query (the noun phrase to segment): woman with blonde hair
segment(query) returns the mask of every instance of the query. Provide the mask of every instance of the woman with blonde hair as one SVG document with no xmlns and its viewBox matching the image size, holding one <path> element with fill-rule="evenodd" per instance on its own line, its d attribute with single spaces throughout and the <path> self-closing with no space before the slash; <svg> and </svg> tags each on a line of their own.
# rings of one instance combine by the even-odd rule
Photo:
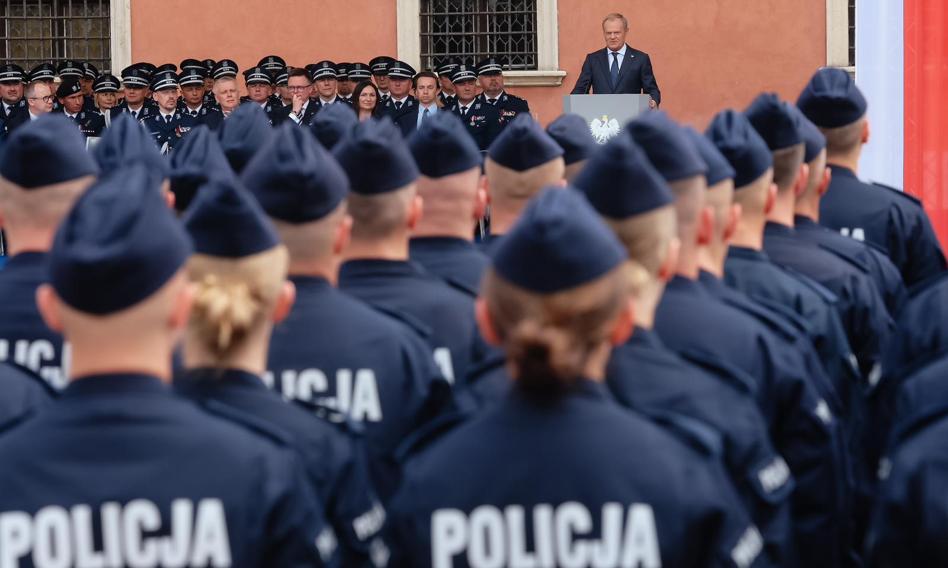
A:
<svg viewBox="0 0 948 568">
<path fill-rule="evenodd" d="M 517 224 L 497 246 L 477 304 L 478 323 L 485 340 L 504 349 L 512 387 L 506 399 L 446 435 L 408 463 L 402 487 L 390 504 L 391 566 L 751 566 L 760 564 L 760 535 L 740 508 L 713 452 L 698 453 L 647 420 L 619 407 L 608 395 L 604 385 L 606 363 L 614 346 L 625 342 L 633 326 L 625 250 L 580 194 L 571 189 L 547 189 L 532 201 Z"/>
<path fill-rule="evenodd" d="M 174 380 L 177 392 L 210 408 L 224 405 L 272 426 L 288 437 L 291 446 L 302 458 L 314 490 L 320 498 L 332 529 L 324 532 L 316 543 L 325 561 L 338 560 L 343 566 L 360 566 L 368 562 L 371 547 L 382 546 L 375 538 L 385 515 L 369 479 L 362 446 L 347 432 L 288 402 L 267 386 L 263 379 L 273 325 L 288 316 L 295 298 L 295 287 L 286 279 L 290 256 L 257 202 L 233 177 L 213 178 L 200 190 L 182 222 L 194 241 L 195 253 L 188 262 L 187 272 L 194 288 L 194 301 L 184 345 L 185 373 Z"/>
</svg>

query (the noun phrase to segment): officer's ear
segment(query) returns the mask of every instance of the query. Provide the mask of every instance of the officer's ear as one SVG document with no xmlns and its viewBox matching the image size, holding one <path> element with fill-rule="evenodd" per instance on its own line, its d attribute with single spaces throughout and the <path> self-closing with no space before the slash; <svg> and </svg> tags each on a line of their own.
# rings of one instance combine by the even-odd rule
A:
<svg viewBox="0 0 948 568">
<path fill-rule="evenodd" d="M 767 194 L 765 202 L 764 210 L 765 214 L 770 214 L 774 207 L 776 203 L 776 198 L 778 190 L 776 183 L 771 182 L 767 189 Z"/>
<path fill-rule="evenodd" d="M 409 205 L 407 223 L 409 230 L 413 230 L 421 220 L 423 215 L 424 202 L 422 197 L 418 195 L 415 195 Z"/>
<path fill-rule="evenodd" d="M 479 182 L 477 190 L 475 194 L 475 200 L 473 213 L 474 221 L 478 221 L 484 217 L 486 213 L 488 201 L 488 198 L 486 190 L 483 186 L 483 182 Z M 481 179 L 485 179 L 486 176 L 481 176 Z M 0 218 L 0 222 L 2 222 L 2 218 Z"/>
<path fill-rule="evenodd" d="M 737 203 L 732 203 L 728 209 L 728 216 L 724 232 L 724 241 L 729 242 L 737 231 L 742 215 L 742 205 Z"/>
<path fill-rule="evenodd" d="M 167 206 L 170 210 L 175 211 L 175 195 L 171 190 L 170 183 L 170 179 L 166 179 L 162 181 L 161 189 L 162 195 L 165 202 Z"/>
<path fill-rule="evenodd" d="M 620 313 L 614 324 L 609 337 L 611 346 L 618 346 L 623 344 L 629 339 L 632 334 L 634 329 L 635 319 L 634 299 L 630 298 Z"/>
<path fill-rule="evenodd" d="M 270 320 L 275 324 L 281 323 L 289 314 L 296 299 L 296 289 L 293 282 L 285 281 L 279 294 Z"/>
<path fill-rule="evenodd" d="M 44 322 L 48 328 L 57 333 L 62 334 L 63 329 L 59 307 L 59 300 L 51 285 L 47 284 L 42 284 L 37 289 L 35 295 L 35 299 L 37 307 Z"/>
<path fill-rule="evenodd" d="M 794 197 L 797 198 L 801 196 L 806 190 L 809 180 L 810 168 L 808 164 L 804 162 L 799 168 L 798 175 L 794 188 Z"/>
<path fill-rule="evenodd" d="M 174 330 L 182 330 L 186 328 L 188 324 L 194 297 L 195 285 L 185 278 L 185 283 L 180 289 L 175 296 L 171 313 L 168 322 L 170 328 Z"/>
<path fill-rule="evenodd" d="M 868 118 L 866 118 L 864 122 L 863 130 L 861 139 L 861 143 L 865 145 L 869 142 L 870 138 L 870 127 Z"/>
<path fill-rule="evenodd" d="M 333 245 L 333 254 L 337 255 L 341 255 L 344 250 L 348 247 L 351 239 L 351 233 L 353 222 L 353 218 L 346 213 L 336 229 Z"/>
<path fill-rule="evenodd" d="M 822 197 L 828 190 L 829 186 L 831 182 L 832 174 L 832 170 L 828 167 L 824 167 L 823 179 L 817 189 L 818 196 Z"/>
<path fill-rule="evenodd" d="M 665 256 L 659 267 L 658 274 L 658 278 L 663 282 L 667 282 L 676 274 L 681 247 L 681 242 L 678 237 L 674 237 L 669 240 Z"/>
<path fill-rule="evenodd" d="M 696 244 L 702 246 L 710 244 L 714 234 L 714 214 L 711 207 L 706 206 L 701 208 L 699 214 L 696 235 Z"/>
<path fill-rule="evenodd" d="M 486 301 L 482 298 L 478 297 L 475 303 L 475 317 L 478 328 L 483 339 L 490 345 L 496 347 L 501 346 L 501 341 L 487 307 Z"/>
</svg>

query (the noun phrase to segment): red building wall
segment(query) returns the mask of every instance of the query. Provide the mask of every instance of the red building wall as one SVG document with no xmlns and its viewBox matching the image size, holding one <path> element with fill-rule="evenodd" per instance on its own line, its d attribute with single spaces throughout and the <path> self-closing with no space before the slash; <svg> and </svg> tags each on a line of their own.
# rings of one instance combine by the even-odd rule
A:
<svg viewBox="0 0 948 568">
<path fill-rule="evenodd" d="M 615 10 L 624 13 L 631 21 L 629 44 L 650 54 L 663 96 L 663 108 L 678 119 L 703 127 L 715 111 L 726 106 L 743 107 L 760 90 L 772 90 L 794 99 L 813 71 L 826 62 L 826 0 L 588 0 L 559 0 L 559 68 L 568 72 L 561 87 L 514 88 L 510 91 L 527 98 L 540 119 L 546 123 L 562 111 L 561 97 L 572 89 L 586 53 L 603 46 L 600 24 L 604 15 Z M 217 0 L 163 0 L 162 2 L 132 2 L 132 59 L 176 63 L 187 57 L 233 58 L 243 69 L 271 52 L 282 55 L 291 64 L 301 65 L 322 59 L 365 61 L 378 54 L 396 55 L 396 0 L 280 0 L 271 4 Z"/>
</svg>

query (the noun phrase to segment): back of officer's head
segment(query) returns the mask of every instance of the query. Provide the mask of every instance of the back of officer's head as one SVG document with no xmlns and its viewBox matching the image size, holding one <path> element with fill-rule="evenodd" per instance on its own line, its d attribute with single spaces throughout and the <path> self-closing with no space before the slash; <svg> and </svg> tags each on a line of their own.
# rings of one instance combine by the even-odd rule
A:
<svg viewBox="0 0 948 568">
<path fill-rule="evenodd" d="M 502 346 L 507 354 L 508 366 L 517 386 L 527 393 L 544 398 L 564 393 L 587 372 L 598 373 L 604 369 L 590 369 L 590 363 L 601 359 L 603 368 L 611 347 L 625 339 L 632 326 L 625 266 L 627 258 L 622 245 L 577 190 L 547 188 L 528 204 L 521 217 L 494 251 L 490 268 L 485 276 L 477 309 L 479 323 L 487 339 Z"/>
<path fill-rule="evenodd" d="M 188 329 L 185 357 L 188 364 L 225 364 L 268 341 L 272 320 L 284 317 L 292 303 L 292 289 L 285 281 L 288 264 L 288 254 L 275 230 L 258 203 L 234 178 L 215 178 L 201 188 L 182 221 L 194 244 L 194 254 L 188 263 L 188 274 L 195 287 L 193 308 Z"/>
<path fill-rule="evenodd" d="M 705 134 L 714 146 L 725 158 L 733 169 L 734 202 L 741 206 L 744 222 L 762 221 L 772 200 L 771 186 L 773 179 L 774 154 L 746 116 L 731 109 L 727 109 L 717 114 L 712 120 Z"/>
<path fill-rule="evenodd" d="M 765 93 L 758 96 L 744 112 L 753 127 L 773 154 L 773 180 L 781 193 L 792 190 L 798 182 L 804 158 L 805 149 L 797 124 L 797 116 L 790 106 L 771 93 Z"/>
<path fill-rule="evenodd" d="M 349 180 L 333 156 L 301 128 L 286 122 L 275 131 L 272 143 L 263 149 L 248 163 L 241 176 L 241 181 L 255 197 L 276 228 L 283 242 L 289 251 L 294 274 L 297 268 L 312 267 L 340 254 L 348 238 L 351 221 L 347 214 L 347 200 L 349 193 Z"/>
<path fill-rule="evenodd" d="M 83 348 L 106 350 L 132 346 L 170 352 L 179 330 L 186 320 L 189 296 L 182 268 L 191 252 L 191 242 L 163 201 L 161 191 L 162 177 L 144 165 L 130 165 L 105 174 L 82 195 L 56 232 L 49 259 L 49 285 L 42 286 L 38 299 L 43 316 L 52 329 L 63 332 L 77 352 Z"/>
<path fill-rule="evenodd" d="M 652 278 L 658 277 L 669 256 L 669 250 L 677 246 L 676 217 L 672 192 L 665 180 L 652 165 L 641 148 L 630 136 L 617 136 L 591 157 L 572 185 L 584 193 L 594 208 L 616 234 L 625 247 L 630 258 L 646 269 Z"/>
<path fill-rule="evenodd" d="M 829 158 L 848 156 L 860 149 L 868 140 L 867 100 L 846 71 L 835 68 L 823 68 L 816 71 L 798 97 L 797 106 L 809 120 L 813 122 L 826 136 L 827 153 Z"/>
<path fill-rule="evenodd" d="M 705 175 L 707 167 L 697 150 L 679 125 L 673 121 L 663 111 L 652 111 L 644 114 L 627 125 L 625 132 L 633 138 L 645 152 L 651 163 L 669 185 L 675 198 L 678 234 L 683 246 L 689 246 L 696 236 L 699 216 L 704 206 L 706 187 Z"/>
<path fill-rule="evenodd" d="M 469 239 L 473 220 L 483 214 L 484 196 L 479 187 L 481 167 L 481 155 L 475 142 L 469 135 L 460 120 L 450 113 L 436 113 L 433 117 L 425 120 L 408 142 L 412 155 L 421 174 L 417 182 L 418 194 L 423 198 L 425 206 L 424 216 L 416 228 L 415 234 L 426 235 L 461 233 Z"/>
<path fill-rule="evenodd" d="M 519 114 L 489 146 L 485 167 L 493 212 L 517 214 L 525 206 L 526 202 L 546 186 L 562 184 L 565 168 L 562 148 L 527 114 Z"/>
<path fill-rule="evenodd" d="M 795 107 L 791 107 L 797 118 L 796 124 L 805 147 L 804 161 L 810 168 L 805 190 L 797 197 L 797 202 L 818 200 L 828 187 L 830 179 L 830 173 L 827 167 L 827 139 L 817 126 L 805 116 Z"/>
<path fill-rule="evenodd" d="M 13 133 L 7 141 L 0 162 L 0 221 L 15 251 L 22 246 L 28 246 L 34 250 L 47 250 L 53 232 L 81 193 L 94 181 L 98 168 L 85 149 L 83 139 L 71 121 L 59 115 L 48 115 L 27 124 Z"/>
<path fill-rule="evenodd" d="M 706 192 L 705 201 L 706 206 L 712 212 L 715 229 L 711 237 L 719 244 L 724 240 L 724 233 L 732 231 L 739 219 L 740 209 L 734 202 L 734 183 L 735 171 L 724 156 L 709 139 L 690 127 L 685 127 L 685 133 L 698 151 L 707 168 L 705 176 L 708 188 Z"/>
<path fill-rule="evenodd" d="M 546 131 L 561 147 L 564 152 L 563 156 L 565 166 L 564 177 L 570 184 L 582 170 L 590 157 L 598 149 L 598 145 L 593 137 L 586 120 L 577 114 L 569 113 L 560 116 L 548 125 Z"/>
<path fill-rule="evenodd" d="M 416 183 L 419 173 L 407 145 L 392 143 L 400 136 L 398 128 L 387 117 L 380 120 L 371 119 L 361 123 L 333 149 L 333 154 L 349 178 L 351 190 L 348 205 L 353 220 L 352 241 L 377 242 L 392 239 L 407 239 L 408 231 L 421 217 L 421 201 L 417 196 Z"/>
</svg>

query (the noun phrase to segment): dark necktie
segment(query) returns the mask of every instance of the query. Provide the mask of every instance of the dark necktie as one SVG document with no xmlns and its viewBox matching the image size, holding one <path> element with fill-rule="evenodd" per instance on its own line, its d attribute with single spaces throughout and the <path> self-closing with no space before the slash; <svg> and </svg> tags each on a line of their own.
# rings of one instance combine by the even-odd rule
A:
<svg viewBox="0 0 948 568">
<path fill-rule="evenodd" d="M 422 122 L 428 118 L 429 116 L 429 109 L 427 108 L 425 108 L 423 113 L 422 116 Z"/>
<path fill-rule="evenodd" d="M 619 70 L 618 56 L 618 52 L 612 51 L 613 59 L 610 69 L 610 72 L 612 83 L 613 90 L 617 87 L 618 82 Z"/>
<path fill-rule="evenodd" d="M 493 106 L 495 106 L 497 101 L 497 99 L 488 99 L 488 103 Z"/>
<path fill-rule="evenodd" d="M 171 124 L 172 118 L 172 116 L 171 115 L 167 115 L 166 117 L 165 115 L 165 123 L 167 124 Z"/>
<path fill-rule="evenodd" d="M 403 102 L 396 102 L 395 105 L 396 110 L 401 110 Z"/>
<path fill-rule="evenodd" d="M 136 120 L 138 119 L 137 112 L 138 111 L 130 111 L 131 114 L 133 119 Z"/>
</svg>

